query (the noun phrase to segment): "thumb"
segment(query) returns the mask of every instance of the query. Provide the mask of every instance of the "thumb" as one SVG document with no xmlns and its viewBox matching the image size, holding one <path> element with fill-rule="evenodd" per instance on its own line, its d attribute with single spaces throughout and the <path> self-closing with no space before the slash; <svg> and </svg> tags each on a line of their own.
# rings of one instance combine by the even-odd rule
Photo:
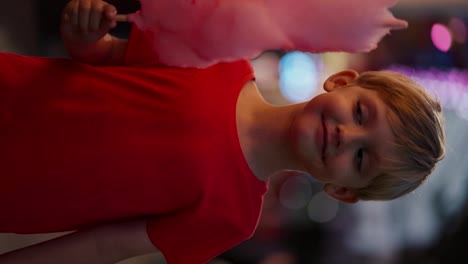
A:
<svg viewBox="0 0 468 264">
<path fill-rule="evenodd" d="M 104 6 L 104 12 L 103 12 L 106 19 L 110 20 L 114 20 L 116 15 L 117 15 L 117 10 L 113 5 L 107 4 L 109 5 Z"/>
</svg>

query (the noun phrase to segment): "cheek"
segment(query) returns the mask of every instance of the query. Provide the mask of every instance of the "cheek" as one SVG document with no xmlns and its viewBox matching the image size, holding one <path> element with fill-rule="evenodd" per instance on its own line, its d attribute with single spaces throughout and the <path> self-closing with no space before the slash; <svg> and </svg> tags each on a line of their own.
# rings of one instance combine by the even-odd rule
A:
<svg viewBox="0 0 468 264">
<path fill-rule="evenodd" d="M 327 163 L 329 171 L 330 176 L 335 180 L 344 180 L 344 177 L 353 173 L 353 169 L 351 155 L 347 153 L 343 153 L 341 154 L 333 157 L 329 159 Z"/>
<path fill-rule="evenodd" d="M 292 142 L 296 146 L 296 150 L 303 155 L 309 158 L 316 155 L 316 151 L 318 148 L 316 140 L 316 135 L 318 127 L 320 121 L 317 116 L 312 113 L 303 113 L 295 122 L 291 130 L 291 134 L 290 134 Z"/>
<path fill-rule="evenodd" d="M 309 113 L 319 113 L 329 107 L 333 100 L 332 99 L 334 98 L 328 98 L 330 97 L 328 93 L 323 93 L 316 96 L 307 103 L 304 109 L 304 112 Z"/>
<path fill-rule="evenodd" d="M 341 123 L 346 121 L 352 112 L 353 108 L 352 101 L 350 100 L 351 96 L 341 95 L 336 95 L 332 97 L 329 97 L 322 101 L 323 105 L 322 110 L 328 117 L 336 122 Z"/>
</svg>

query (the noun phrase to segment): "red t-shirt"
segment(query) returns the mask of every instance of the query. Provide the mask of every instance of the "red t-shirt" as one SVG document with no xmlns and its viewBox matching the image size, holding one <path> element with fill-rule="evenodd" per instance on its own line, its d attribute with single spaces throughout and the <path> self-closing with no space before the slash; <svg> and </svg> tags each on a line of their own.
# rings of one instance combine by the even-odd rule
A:
<svg viewBox="0 0 468 264">
<path fill-rule="evenodd" d="M 238 94 L 245 83 L 253 78 L 252 69 L 247 61 L 219 64 L 207 69 L 174 68 L 148 63 L 148 50 L 139 32 L 133 30 L 126 56 L 126 62 L 133 67 L 97 67 L 65 59 L 36 58 L 0 53 L 0 232 L 35 233 L 74 230 L 94 225 L 139 217 L 148 217 L 147 231 L 154 245 L 162 251 L 169 264 L 182 263 L 203 263 L 252 235 L 257 223 L 266 186 L 253 175 L 242 154 L 237 135 L 235 111 Z"/>
</svg>

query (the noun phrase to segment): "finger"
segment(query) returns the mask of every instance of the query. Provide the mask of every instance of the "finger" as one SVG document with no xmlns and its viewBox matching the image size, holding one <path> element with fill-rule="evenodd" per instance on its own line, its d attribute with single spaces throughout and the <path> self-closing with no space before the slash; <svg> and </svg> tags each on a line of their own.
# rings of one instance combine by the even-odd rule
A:
<svg viewBox="0 0 468 264">
<path fill-rule="evenodd" d="M 68 14 L 64 14 L 63 17 L 63 21 L 68 23 L 69 21 L 70 23 L 70 16 Z"/>
<path fill-rule="evenodd" d="M 73 1 L 70 1 L 64 8 L 63 12 L 62 13 L 61 19 L 62 24 L 63 22 L 67 23 L 71 23 L 72 11 L 72 5 Z"/>
<path fill-rule="evenodd" d="M 101 25 L 101 20 L 103 19 L 102 12 L 103 14 L 102 5 L 98 4 L 99 5 L 94 5 L 91 10 L 89 20 L 89 27 L 90 31 L 94 31 L 92 32 L 98 31 Z"/>
<path fill-rule="evenodd" d="M 107 30 L 109 30 L 116 27 L 117 23 L 117 9 L 112 5 L 108 4 L 104 6 L 104 10 L 103 12 L 105 19 L 103 20 L 106 24 Z"/>
<path fill-rule="evenodd" d="M 104 35 L 110 31 L 114 26 L 115 28 L 115 25 L 116 23 L 112 21 L 107 20 L 102 23 L 98 32 L 102 34 L 103 35 Z"/>
<path fill-rule="evenodd" d="M 74 30 L 71 24 L 71 19 L 69 14 L 68 13 L 64 13 L 62 17 L 62 19 L 60 27 L 62 34 L 68 34 L 69 32 L 73 32 Z"/>
<path fill-rule="evenodd" d="M 108 4 L 103 7 L 104 11 L 102 12 L 105 14 L 105 18 L 109 20 L 114 20 L 116 15 L 117 15 L 117 9 L 112 5 Z"/>
<path fill-rule="evenodd" d="M 79 19 L 78 20 L 79 12 L 79 1 L 75 0 L 69 4 L 70 11 L 67 13 L 70 15 L 70 19 L 72 27 L 75 29 L 78 27 L 78 23 Z"/>
<path fill-rule="evenodd" d="M 89 0 L 83 0 L 85 1 L 81 1 L 79 7 L 79 27 L 82 32 L 87 33 L 89 30 L 89 22 L 91 6 L 91 1 Z"/>
<path fill-rule="evenodd" d="M 118 21 L 114 20 L 109 24 L 109 29 L 115 28 L 117 24 L 117 22 Z"/>
</svg>

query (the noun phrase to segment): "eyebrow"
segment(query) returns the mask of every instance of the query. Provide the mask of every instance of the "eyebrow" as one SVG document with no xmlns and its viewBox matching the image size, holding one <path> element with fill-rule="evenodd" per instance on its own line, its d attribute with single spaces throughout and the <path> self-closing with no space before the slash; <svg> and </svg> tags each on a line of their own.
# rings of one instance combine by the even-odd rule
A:
<svg viewBox="0 0 468 264">
<path fill-rule="evenodd" d="M 366 105 L 368 111 L 367 115 L 368 122 L 370 121 L 372 122 L 370 122 L 372 126 L 375 126 L 375 122 L 377 121 L 377 116 L 378 116 L 377 112 L 377 108 L 374 101 L 371 99 L 367 97 L 364 97 L 364 102 Z"/>
<path fill-rule="evenodd" d="M 376 171 L 378 170 L 378 166 L 381 162 L 381 160 L 380 155 L 379 155 L 374 151 L 367 151 L 367 156 L 365 168 L 365 174 L 364 172 L 365 178 L 372 178 L 372 179 L 377 176 Z"/>
<path fill-rule="evenodd" d="M 373 147 L 368 147 L 366 153 L 367 158 L 363 160 L 365 165 L 364 168 L 364 172 L 365 178 L 372 178 L 376 176 L 374 172 L 378 169 L 377 167 L 381 160 L 379 154 L 375 150 L 375 143 Z M 363 101 L 366 106 L 367 110 L 367 119 L 366 121 L 369 127 L 373 129 L 377 124 L 378 118 L 378 113 L 377 108 L 374 101 L 365 95 Z"/>
</svg>

